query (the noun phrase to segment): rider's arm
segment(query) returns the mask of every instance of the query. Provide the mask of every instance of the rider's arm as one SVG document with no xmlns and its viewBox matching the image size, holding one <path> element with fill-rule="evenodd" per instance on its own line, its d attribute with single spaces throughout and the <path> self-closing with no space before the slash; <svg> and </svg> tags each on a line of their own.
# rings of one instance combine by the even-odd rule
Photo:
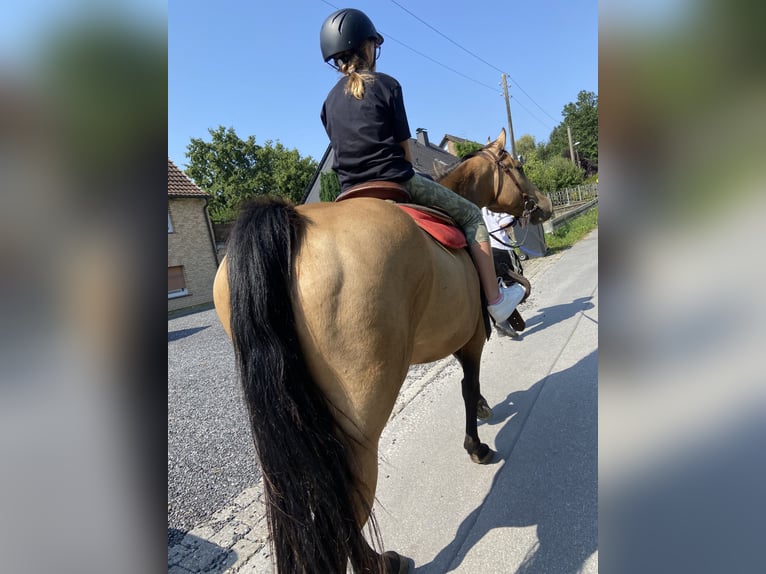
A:
<svg viewBox="0 0 766 574">
<path fill-rule="evenodd" d="M 409 139 L 399 142 L 399 144 L 402 148 L 405 154 L 405 158 L 408 162 L 412 163 L 412 160 L 410 152 L 409 143 Z"/>
</svg>

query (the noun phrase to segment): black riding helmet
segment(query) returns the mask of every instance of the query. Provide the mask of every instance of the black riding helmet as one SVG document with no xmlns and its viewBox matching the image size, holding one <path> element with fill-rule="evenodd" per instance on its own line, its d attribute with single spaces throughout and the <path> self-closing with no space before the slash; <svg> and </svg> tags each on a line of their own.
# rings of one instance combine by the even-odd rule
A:
<svg viewBox="0 0 766 574">
<path fill-rule="evenodd" d="M 341 9 L 331 14 L 324 22 L 320 31 L 320 45 L 324 61 L 327 62 L 344 52 L 351 51 L 357 52 L 364 42 L 373 37 L 379 46 L 385 40 L 377 31 L 368 16 L 358 9 Z"/>
</svg>

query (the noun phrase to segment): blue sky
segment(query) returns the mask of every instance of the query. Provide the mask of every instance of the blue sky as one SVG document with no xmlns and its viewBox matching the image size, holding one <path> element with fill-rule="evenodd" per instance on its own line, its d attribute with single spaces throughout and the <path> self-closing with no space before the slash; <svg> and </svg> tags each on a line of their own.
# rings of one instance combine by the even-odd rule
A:
<svg viewBox="0 0 766 574">
<path fill-rule="evenodd" d="M 411 132 L 420 127 L 427 129 L 431 141 L 438 144 L 445 133 L 482 142 L 495 137 L 508 123 L 500 80 L 502 71 L 509 75 L 513 126 L 516 137 L 530 133 L 538 141 L 547 141 L 551 130 L 562 120 L 561 111 L 566 103 L 575 101 L 579 90 L 598 92 L 597 27 L 597 2 L 593 0 L 515 2 L 487 0 L 477 4 L 440 0 L 369 0 L 345 4 L 320 0 L 288 1 L 248 1 L 170 0 L 168 4 L 168 155 L 179 167 L 186 167 L 185 150 L 191 138 L 210 139 L 207 129 L 221 125 L 234 128 L 240 137 L 255 136 L 257 144 L 271 140 L 320 160 L 329 142 L 318 116 L 325 96 L 340 76 L 321 60 L 318 37 L 322 21 L 337 7 L 353 7 L 365 11 L 386 39 L 377 69 L 396 77 L 402 84 Z"/>
</svg>

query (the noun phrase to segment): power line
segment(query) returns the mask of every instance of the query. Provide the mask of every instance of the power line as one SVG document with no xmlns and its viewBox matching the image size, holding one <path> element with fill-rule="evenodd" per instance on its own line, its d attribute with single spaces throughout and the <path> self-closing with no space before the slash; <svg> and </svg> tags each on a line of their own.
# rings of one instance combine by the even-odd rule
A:
<svg viewBox="0 0 766 574">
<path fill-rule="evenodd" d="M 489 89 L 495 93 L 499 93 L 497 89 L 489 85 L 468 76 L 456 70 L 417 50 L 395 38 L 386 32 L 384 37 L 392 40 L 419 55 L 456 74 L 477 84 Z"/>
<path fill-rule="evenodd" d="M 390 1 L 409 14 L 414 18 L 453 44 L 464 51 L 500 73 L 504 73 L 504 71 L 496 67 L 479 56 L 464 47 L 444 34 L 428 23 L 394 0 Z"/>
<path fill-rule="evenodd" d="M 516 87 L 530 99 L 539 109 L 555 122 L 560 123 L 560 120 L 555 119 L 535 101 L 510 75 L 511 74 L 507 74 L 509 79 L 513 81 Z"/>
<path fill-rule="evenodd" d="M 380 30 L 381 33 L 384 33 L 384 37 L 390 39 L 420 56 L 466 79 L 489 89 L 495 93 L 499 93 L 497 89 L 476 79 L 472 78 L 437 60 L 419 51 L 394 37 L 384 30 Z M 321 0 L 321 1 L 337 10 L 338 8 L 326 0 Z"/>
<path fill-rule="evenodd" d="M 490 90 L 494 93 L 501 95 L 496 88 L 468 76 L 454 69 L 423 53 L 393 37 L 385 31 L 381 30 L 385 37 L 392 40 L 422 57 L 464 78 Z M 550 125 L 541 120 L 526 107 L 517 100 L 516 103 L 526 111 L 530 116 L 548 129 L 552 129 Z"/>
<path fill-rule="evenodd" d="M 462 50 L 498 72 L 502 74 L 505 73 L 514 83 L 519 90 L 523 93 L 542 111 L 555 122 L 559 121 L 554 118 L 545 110 L 520 86 L 510 74 L 488 62 L 476 54 L 464 47 L 460 44 L 447 36 L 443 33 L 421 18 L 419 17 L 395 0 L 389 0 L 394 4 L 420 22 Z"/>
<path fill-rule="evenodd" d="M 533 118 L 546 127 L 550 129 L 553 129 L 550 125 L 545 122 L 541 120 L 536 116 L 525 106 L 517 99 L 516 98 L 515 103 L 518 105 L 523 109 Z"/>
<path fill-rule="evenodd" d="M 444 68 L 453 73 L 490 90 L 499 95 L 503 96 L 496 88 L 473 78 L 425 54 L 392 36 L 384 30 L 379 30 L 385 37 L 397 43 L 418 55 Z M 393 0 L 390 0 L 403 10 L 434 31 L 472 56 L 478 59 L 495 70 L 504 73 L 504 72 L 454 41 L 414 14 Z M 520 103 L 517 98 L 516 103 L 530 115 L 534 119 L 547 128 L 552 129 L 549 124 L 541 120 L 530 111 L 527 107 Z M 543 109 L 517 84 L 514 84 L 547 115 L 555 122 L 559 122 Z M 339 8 L 326 0 L 320 0 L 337 11 Z M 506 74 L 511 80 L 515 82 L 509 74 Z"/>
</svg>

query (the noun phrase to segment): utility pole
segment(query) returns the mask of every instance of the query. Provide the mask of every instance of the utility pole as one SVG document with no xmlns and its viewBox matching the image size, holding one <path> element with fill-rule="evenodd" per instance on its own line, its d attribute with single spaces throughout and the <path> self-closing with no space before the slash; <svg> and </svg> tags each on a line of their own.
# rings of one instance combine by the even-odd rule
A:
<svg viewBox="0 0 766 574">
<path fill-rule="evenodd" d="M 575 160 L 574 149 L 572 141 L 572 137 L 571 130 L 570 126 L 567 123 L 567 130 L 569 146 L 571 162 L 576 165 Z"/>
<path fill-rule="evenodd" d="M 509 132 L 511 143 L 511 149 L 514 159 L 518 158 L 517 157 L 515 145 L 515 138 L 513 130 L 511 113 L 508 89 L 506 73 L 502 73 L 502 83 L 503 87 L 507 113 L 508 124 L 509 128 Z"/>
</svg>

